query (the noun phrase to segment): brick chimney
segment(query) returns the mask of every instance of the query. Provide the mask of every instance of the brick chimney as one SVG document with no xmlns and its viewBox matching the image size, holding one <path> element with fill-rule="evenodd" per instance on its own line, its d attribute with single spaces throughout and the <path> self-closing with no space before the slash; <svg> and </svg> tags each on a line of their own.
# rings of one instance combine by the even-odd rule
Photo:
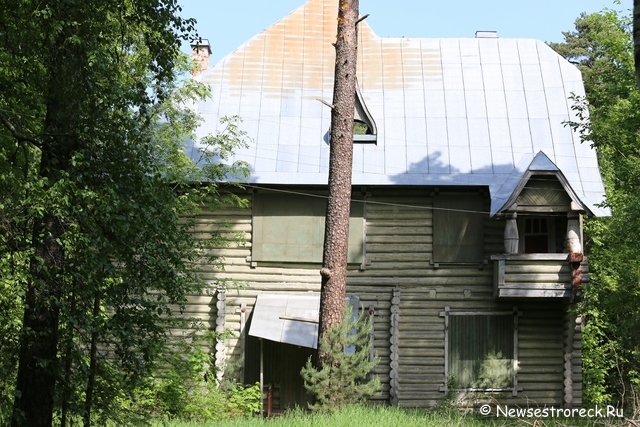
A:
<svg viewBox="0 0 640 427">
<path fill-rule="evenodd" d="M 196 77 L 209 68 L 209 63 L 211 52 L 210 45 L 208 39 L 199 39 L 191 42 L 192 53 L 192 57 L 193 61 L 197 64 L 197 70 L 192 71 L 192 77 Z"/>
</svg>

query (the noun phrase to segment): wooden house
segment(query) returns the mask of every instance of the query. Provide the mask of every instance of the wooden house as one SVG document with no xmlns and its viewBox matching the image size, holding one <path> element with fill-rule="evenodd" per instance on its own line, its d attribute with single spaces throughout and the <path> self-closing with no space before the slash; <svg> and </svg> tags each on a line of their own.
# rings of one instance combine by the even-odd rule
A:
<svg viewBox="0 0 640 427">
<path fill-rule="evenodd" d="M 570 94 L 584 95 L 580 71 L 539 40 L 498 38 L 494 32 L 480 32 L 468 39 L 379 38 L 364 20 L 359 24 L 358 81 L 354 144 L 353 184 L 347 293 L 353 305 L 374 316 L 373 344 L 381 362 L 376 370 L 385 388 L 373 399 L 411 407 L 435 406 L 447 396 L 483 399 L 489 396 L 507 404 L 581 406 L 581 318 L 572 316 L 571 307 L 589 280 L 587 261 L 582 254 L 582 218 L 586 215 L 605 216 L 603 187 L 595 151 L 565 124 L 575 118 Z M 217 342 L 215 353 L 221 373 L 233 366 L 247 384 L 262 378 L 265 388 L 271 385 L 274 405 L 282 408 L 306 402 L 298 370 L 315 348 L 329 151 L 330 109 L 323 102 L 332 100 L 337 0 L 310 0 L 195 77 L 211 86 L 213 98 L 194 107 L 204 118 L 203 135 L 218 130 L 221 116 L 239 115 L 252 142 L 234 157 L 249 162 L 252 172 L 246 189 L 247 209 L 223 208 L 204 213 L 197 221 L 196 232 L 210 230 L 225 220 L 246 237 L 246 243 L 214 251 L 225 258 L 225 270 L 203 269 L 215 292 L 192 298 L 187 310 L 234 336 Z M 215 289 L 216 279 L 235 279 L 246 285 L 238 290 Z M 195 158 L 199 145 L 190 142 L 185 149 Z"/>
</svg>

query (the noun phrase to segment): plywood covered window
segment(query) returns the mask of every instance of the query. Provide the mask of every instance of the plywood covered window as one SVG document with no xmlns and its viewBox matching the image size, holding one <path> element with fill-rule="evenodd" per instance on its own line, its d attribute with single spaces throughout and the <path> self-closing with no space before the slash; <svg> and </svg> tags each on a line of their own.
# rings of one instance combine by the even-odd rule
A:
<svg viewBox="0 0 640 427">
<path fill-rule="evenodd" d="M 254 194 L 253 207 L 252 261 L 285 262 L 308 262 L 317 263 L 322 262 L 326 207 L 327 203 L 326 198 L 291 194 L 265 193 Z M 364 232 L 363 204 L 358 202 L 351 203 L 348 262 L 353 263 L 361 263 L 363 258 Z"/>
<path fill-rule="evenodd" d="M 483 197 L 477 194 L 459 193 L 438 194 L 434 198 L 433 227 L 433 261 L 437 263 L 470 263 L 482 262 L 484 258 L 484 219 L 487 215 L 482 213 L 484 209 Z"/>
<path fill-rule="evenodd" d="M 518 313 L 515 307 L 513 311 L 499 312 L 458 312 L 446 310 L 441 314 L 445 316 L 445 359 L 445 373 L 447 380 L 446 388 L 457 390 L 476 390 L 493 391 L 516 390 L 517 342 L 518 337 L 517 326 Z"/>
</svg>

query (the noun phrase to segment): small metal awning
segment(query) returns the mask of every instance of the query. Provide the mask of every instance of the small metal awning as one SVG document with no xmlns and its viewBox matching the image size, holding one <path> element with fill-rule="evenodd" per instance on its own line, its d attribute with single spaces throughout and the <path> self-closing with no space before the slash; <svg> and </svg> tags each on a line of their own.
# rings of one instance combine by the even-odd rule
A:
<svg viewBox="0 0 640 427">
<path fill-rule="evenodd" d="M 249 335 L 274 341 L 316 349 L 318 340 L 318 327 L 320 298 L 320 294 L 300 295 L 274 294 L 259 294 L 254 306 Z"/>
</svg>

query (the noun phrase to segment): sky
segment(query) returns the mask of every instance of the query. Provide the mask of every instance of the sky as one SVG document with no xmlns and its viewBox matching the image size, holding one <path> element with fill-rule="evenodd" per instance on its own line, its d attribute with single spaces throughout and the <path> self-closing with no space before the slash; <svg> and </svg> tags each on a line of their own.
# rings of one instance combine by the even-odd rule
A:
<svg viewBox="0 0 640 427">
<path fill-rule="evenodd" d="M 415 0 L 360 0 L 360 15 L 370 14 L 366 21 L 379 37 L 415 37 L 428 38 L 451 37 L 474 37 L 476 30 L 495 30 L 500 38 L 533 38 L 549 42 L 563 42 L 562 32 L 574 29 L 574 20 L 583 12 L 592 13 L 607 8 L 628 11 L 632 8 L 633 0 L 622 0 L 616 5 L 613 0 Z M 248 40 L 306 2 L 301 0 L 178 0 L 183 8 L 183 17 L 195 17 L 200 37 L 209 39 L 212 48 L 211 65 Z M 182 49 L 189 53 L 189 47 L 186 43 Z"/>
</svg>

